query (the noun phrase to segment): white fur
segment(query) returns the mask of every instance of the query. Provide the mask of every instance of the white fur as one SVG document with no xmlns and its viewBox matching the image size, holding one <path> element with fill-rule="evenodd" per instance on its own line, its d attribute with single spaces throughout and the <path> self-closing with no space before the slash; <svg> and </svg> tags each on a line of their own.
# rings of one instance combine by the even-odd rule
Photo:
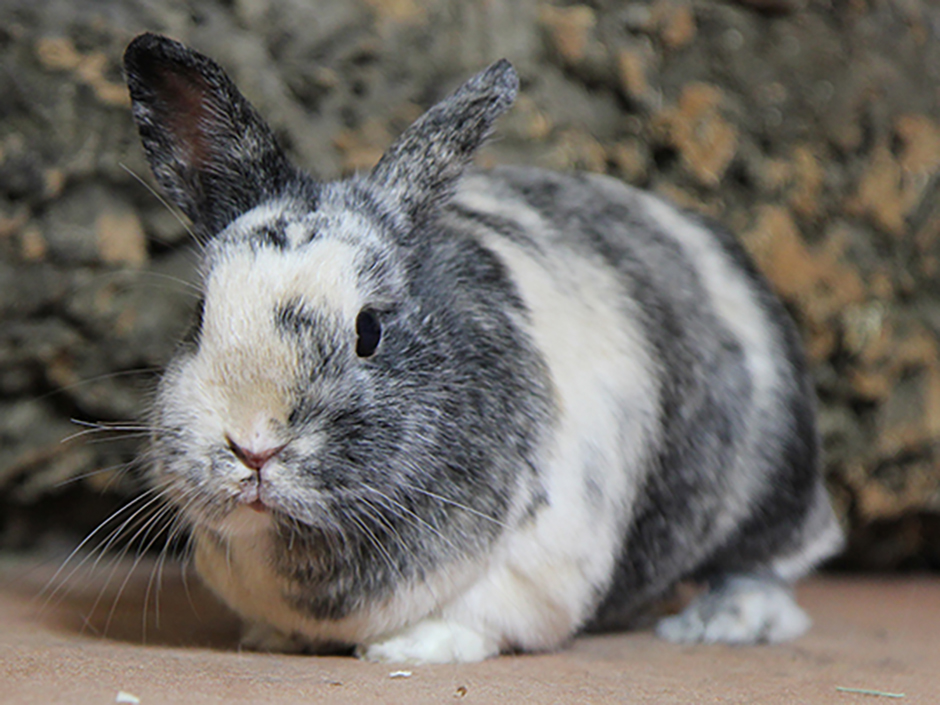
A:
<svg viewBox="0 0 940 705">
<path fill-rule="evenodd" d="M 200 438 L 212 446 L 227 436 L 242 447 L 263 449 L 281 446 L 288 440 L 283 435 L 291 403 L 290 391 L 300 370 L 298 347 L 274 329 L 273 311 L 287 301 L 296 301 L 315 309 L 337 311 L 347 322 L 345 329 L 351 331 L 363 298 L 354 276 L 357 251 L 352 245 L 333 239 L 315 241 L 288 257 L 273 249 L 227 248 L 218 253 L 206 283 L 206 307 L 199 353 L 180 372 L 177 388 L 184 408 L 198 408 L 200 413 L 191 415 Z M 256 211 L 271 219 L 271 208 L 264 205 L 240 218 L 230 229 L 232 236 L 266 222 Z"/>
<path fill-rule="evenodd" d="M 271 565 L 272 549 L 271 528 L 263 528 L 254 534 L 228 533 L 225 547 L 199 529 L 195 530 L 196 548 L 195 560 L 198 573 L 222 599 L 250 621 L 267 623 L 285 635 L 302 635 L 311 642 L 380 643 L 409 629 L 428 615 L 435 605 L 445 604 L 463 591 L 473 577 L 480 573 L 480 566 L 471 564 L 442 571 L 423 584 L 404 586 L 387 602 L 365 613 L 357 613 L 347 618 L 333 621 L 324 621 L 308 618 L 294 609 L 283 597 L 289 586 L 278 577 Z"/>
<path fill-rule="evenodd" d="M 705 593 L 697 598 L 680 614 L 660 621 L 656 628 L 657 635 L 670 641 L 682 643 L 727 643 L 732 644 L 777 643 L 793 639 L 803 634 L 811 624 L 811 620 L 795 602 L 789 589 L 781 584 L 760 578 L 740 576 L 728 580 L 727 584 L 715 591 Z"/>
<path fill-rule="evenodd" d="M 250 621 L 270 624 L 279 628 L 283 634 L 290 635 L 294 630 L 288 627 L 296 620 L 296 612 L 282 599 L 282 585 L 270 562 L 272 553 L 269 529 L 260 528 L 251 534 L 236 531 L 223 534 L 228 541 L 224 548 L 213 538 L 197 527 L 193 533 L 196 548 L 194 556 L 196 570 L 206 583 L 229 605 L 238 611 L 241 617 Z"/>
<path fill-rule="evenodd" d="M 714 536 L 717 540 L 733 531 L 754 500 L 762 482 L 762 475 L 751 466 L 755 457 L 763 453 L 772 454 L 780 450 L 767 445 L 778 435 L 761 431 L 761 424 L 779 424 L 777 400 L 781 393 L 781 365 L 786 363 L 780 352 L 782 343 L 770 325 L 766 313 L 757 302 L 754 288 L 745 275 L 716 243 L 713 234 L 655 195 L 633 189 L 610 177 L 590 175 L 592 182 L 619 201 L 629 198 L 643 210 L 652 226 L 675 241 L 684 251 L 688 261 L 694 263 L 702 285 L 715 312 L 727 328 L 741 344 L 753 389 L 752 410 L 747 416 L 749 446 L 737 449 L 738 463 L 727 470 L 728 478 L 725 487 L 729 498 L 736 497 L 737 501 L 727 503 L 723 512 L 715 518 Z M 762 445 L 761 452 L 755 447 L 757 443 Z"/>
<path fill-rule="evenodd" d="M 295 206 L 294 201 L 286 197 L 263 202 L 254 208 L 243 213 L 231 223 L 225 229 L 219 236 L 219 240 L 232 241 L 241 240 L 262 227 L 274 222 L 285 214 L 291 212 Z"/>
<path fill-rule="evenodd" d="M 390 663 L 433 664 L 479 661 L 498 654 L 498 645 L 479 632 L 457 623 L 434 619 L 427 619 L 408 627 L 389 639 L 368 644 L 357 649 L 357 655 L 370 661 Z"/>
<path fill-rule="evenodd" d="M 803 577 L 822 561 L 838 552 L 844 546 L 844 535 L 838 523 L 833 520 L 828 498 L 824 496 L 814 503 L 814 513 L 806 520 L 803 532 L 809 538 L 802 542 L 800 549 L 792 553 L 778 557 L 773 561 L 772 566 L 775 575 L 785 582 L 792 582 Z M 818 489 L 818 493 L 826 495 L 825 486 L 821 484 Z"/>
<path fill-rule="evenodd" d="M 314 448 L 322 439 L 315 434 L 301 440 L 287 436 L 287 418 L 293 403 L 290 393 L 301 370 L 298 346 L 274 329 L 274 310 L 288 301 L 315 309 L 333 311 L 343 319 L 352 345 L 355 319 L 364 299 L 355 276 L 358 248 L 337 238 L 314 240 L 287 257 L 274 248 L 232 247 L 231 242 L 249 237 L 256 229 L 283 215 L 284 202 L 263 205 L 241 216 L 215 240 L 210 253 L 211 264 L 205 280 L 206 305 L 198 353 L 170 367 L 164 380 L 175 402 L 165 410 L 167 422 L 186 429 L 194 448 L 216 448 L 228 439 L 249 451 L 262 451 L 292 443 Z M 290 494 L 289 479 L 278 476 L 283 469 L 275 460 L 264 467 L 266 492 Z M 243 482 L 252 472 L 234 462 L 227 476 L 219 480 L 233 498 L 243 492 Z M 163 477 L 171 493 L 180 489 L 174 477 Z M 183 505 L 189 504 L 185 489 L 177 499 Z M 158 466 L 157 473 L 167 472 Z"/>
<path fill-rule="evenodd" d="M 252 542 L 256 541 L 257 537 L 273 529 L 270 514 L 255 511 L 246 506 L 241 506 L 227 516 L 219 522 L 218 531 L 223 537 L 239 540 L 242 536 L 246 540 Z"/>
</svg>

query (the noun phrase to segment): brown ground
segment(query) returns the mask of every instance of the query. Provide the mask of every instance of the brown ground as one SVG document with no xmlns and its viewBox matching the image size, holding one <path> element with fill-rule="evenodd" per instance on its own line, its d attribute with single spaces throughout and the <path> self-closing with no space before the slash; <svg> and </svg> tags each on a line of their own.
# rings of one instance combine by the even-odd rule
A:
<svg viewBox="0 0 940 705">
<path fill-rule="evenodd" d="M 155 592 L 147 589 L 153 572 L 149 564 L 129 575 L 122 565 L 103 589 L 111 568 L 96 570 L 97 578 L 69 579 L 70 588 L 48 599 L 35 597 L 54 571 L 50 564 L 6 560 L 0 567 L 0 703 L 114 703 L 120 690 L 137 696 L 143 705 L 162 703 L 461 702 L 606 703 L 862 703 L 940 703 L 940 578 L 819 577 L 800 587 L 799 599 L 816 620 L 812 632 L 791 645 L 736 648 L 716 646 L 684 647 L 663 643 L 646 632 L 580 638 L 561 652 L 549 655 L 504 657 L 481 664 L 408 668 L 410 676 L 391 677 L 398 668 L 363 663 L 348 657 L 287 656 L 237 652 L 237 623 L 191 578 L 188 593 L 177 569 L 165 570 L 159 595 L 160 626 L 155 624 Z M 881 696 L 839 691 L 840 687 L 883 691 Z M 121 600 L 114 598 L 123 584 Z"/>
</svg>

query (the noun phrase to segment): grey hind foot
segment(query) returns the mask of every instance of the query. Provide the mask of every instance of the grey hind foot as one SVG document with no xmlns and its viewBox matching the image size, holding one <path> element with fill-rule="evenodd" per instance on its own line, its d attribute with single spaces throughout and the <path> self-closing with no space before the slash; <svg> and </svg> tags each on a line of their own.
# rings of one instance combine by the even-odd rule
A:
<svg viewBox="0 0 940 705">
<path fill-rule="evenodd" d="M 680 614 L 660 620 L 656 629 L 657 635 L 669 641 L 680 643 L 725 643 L 732 644 L 777 643 L 793 639 L 803 634 L 810 626 L 811 620 L 795 602 L 790 587 L 769 577 L 741 576 L 729 576 L 698 597 Z"/>
</svg>

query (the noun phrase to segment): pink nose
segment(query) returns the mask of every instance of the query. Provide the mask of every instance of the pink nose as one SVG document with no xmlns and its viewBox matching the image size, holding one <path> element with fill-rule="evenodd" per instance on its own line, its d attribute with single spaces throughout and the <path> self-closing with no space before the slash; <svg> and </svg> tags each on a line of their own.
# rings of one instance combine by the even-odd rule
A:
<svg viewBox="0 0 940 705">
<path fill-rule="evenodd" d="M 263 449 L 259 451 L 254 451 L 243 448 L 227 437 L 229 446 L 236 457 L 248 468 L 258 471 L 272 458 L 282 451 L 285 446 L 280 446 L 275 448 Z"/>
</svg>

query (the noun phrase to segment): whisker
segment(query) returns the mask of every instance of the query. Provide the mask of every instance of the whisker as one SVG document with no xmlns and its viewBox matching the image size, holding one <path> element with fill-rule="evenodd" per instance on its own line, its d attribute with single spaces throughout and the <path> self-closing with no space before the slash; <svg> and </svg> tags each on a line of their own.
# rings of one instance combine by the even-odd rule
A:
<svg viewBox="0 0 940 705">
<path fill-rule="evenodd" d="M 381 500 L 393 504 L 392 512 L 396 506 L 401 513 L 395 512 L 396 516 L 406 520 L 410 520 L 427 529 L 453 550 L 456 557 L 463 554 L 462 550 L 440 531 L 413 511 L 388 495 L 370 486 L 362 484 L 362 487 L 376 494 Z M 429 581 L 423 581 L 424 585 L 428 590 L 435 604 L 442 604 L 442 599 L 434 585 Z M 449 584 L 451 593 L 456 591 L 458 587 L 451 574 L 446 570 L 439 573 Z M 405 543 L 397 530 L 393 530 L 400 542 Z"/>
<path fill-rule="evenodd" d="M 83 634 L 86 629 L 90 631 L 98 637 L 102 636 L 100 631 L 96 628 L 90 620 L 90 615 L 80 615 L 82 622 L 82 630 Z"/>
<path fill-rule="evenodd" d="M 180 560 L 181 576 L 183 587 L 189 604 L 198 621 L 202 621 L 201 617 L 193 599 L 189 585 L 188 574 L 188 569 L 190 564 L 193 559 L 193 554 L 195 549 L 193 537 L 191 533 L 187 535 L 186 544 L 183 550 L 183 555 Z"/>
<path fill-rule="evenodd" d="M 69 421 L 78 426 L 84 427 L 87 431 L 111 431 L 134 430 L 162 430 L 157 426 L 150 426 L 139 424 L 135 424 L 132 422 L 94 422 L 72 417 Z"/>
<path fill-rule="evenodd" d="M 160 589 L 163 577 L 163 572 L 170 547 L 186 529 L 186 525 L 178 511 L 171 519 L 167 534 L 167 539 L 161 551 L 157 562 L 156 577 L 155 608 L 155 628 L 160 629 Z M 151 581 L 148 581 L 147 595 L 145 595 L 144 614 L 146 619 L 148 599 L 151 583 L 153 579 L 153 575 L 151 575 Z"/>
<path fill-rule="evenodd" d="M 172 513 L 174 509 L 173 505 L 166 504 L 150 517 L 146 523 L 137 533 L 121 554 L 118 560 L 122 561 L 132 543 L 143 533 L 142 542 L 148 542 L 138 550 L 132 565 L 120 586 L 110 609 L 105 625 L 105 633 L 108 632 L 119 602 L 134 573 L 145 556 L 160 536 L 159 528 L 154 534 L 152 538 L 147 539 L 164 517 Z M 146 640 L 146 608 L 149 600 L 150 582 L 145 593 L 144 610 L 144 626 L 142 636 Z"/>
<path fill-rule="evenodd" d="M 133 466 L 136 461 L 131 461 L 93 470 L 73 476 L 52 485 L 53 489 L 58 489 L 91 477 L 105 473 L 117 471 L 115 476 L 119 476 L 128 472 Z M 113 478 L 104 489 L 107 490 L 113 480 Z"/>
<path fill-rule="evenodd" d="M 145 438 L 150 438 L 153 432 L 147 431 L 145 432 L 134 432 L 122 433 L 122 435 L 114 437 L 100 438 L 94 438 L 87 441 L 87 445 L 98 445 L 108 443 L 113 443 L 127 440 L 131 440 Z"/>
<path fill-rule="evenodd" d="M 143 367 L 130 370 L 119 371 L 97 375 L 62 386 L 36 397 L 37 400 L 41 400 L 76 389 L 82 386 L 105 380 L 128 376 L 158 373 L 162 369 L 158 367 Z"/>
<path fill-rule="evenodd" d="M 116 433 L 132 433 L 138 436 L 167 430 L 155 426 L 137 425 L 113 423 L 89 422 L 73 418 L 69 420 L 76 425 L 84 426 L 84 429 L 68 436 L 62 439 L 59 443 L 67 443 L 78 438 L 99 433 L 113 432 Z M 123 438 L 129 436 L 120 436 Z"/>
<path fill-rule="evenodd" d="M 147 540 L 156 525 L 166 516 L 175 512 L 175 506 L 168 501 L 136 528 L 136 532 L 126 543 L 124 548 L 112 561 L 113 567 L 104 587 L 100 592 L 91 610 L 90 615 L 94 613 L 114 575 L 132 545 L 139 539 L 147 544 L 138 550 L 135 559 L 120 587 L 108 615 L 105 627 L 105 633 L 109 628 L 121 597 L 140 562 L 160 536 L 159 530 L 151 538 Z M 188 497 L 187 506 L 191 506 L 198 492 L 195 488 L 186 488 L 183 493 L 183 497 Z M 163 488 L 155 497 L 159 500 L 164 500 L 168 495 L 169 488 Z M 107 545 L 99 558 L 109 549 Z"/>
<path fill-rule="evenodd" d="M 437 528 L 425 520 L 412 510 L 388 495 L 364 483 L 360 486 L 369 491 L 376 494 L 383 500 L 404 513 L 398 515 L 405 519 L 409 518 L 426 528 L 460 554 L 460 549 L 447 537 Z"/>
<path fill-rule="evenodd" d="M 185 292 L 197 299 L 204 297 L 204 291 L 199 285 L 181 278 L 160 272 L 156 272 L 151 270 L 143 270 L 137 273 L 140 276 L 166 280 L 182 286 Z"/>
<path fill-rule="evenodd" d="M 396 539 L 399 545 L 406 545 L 403 538 L 398 530 L 383 515 L 379 507 L 377 507 L 363 497 L 358 497 L 359 501 L 364 509 L 368 509 L 368 516 L 383 527 L 388 533 Z"/>
<path fill-rule="evenodd" d="M 456 507 L 505 529 L 510 529 L 509 525 L 461 503 L 451 499 L 423 489 L 418 487 L 402 483 L 402 486 L 410 490 L 437 500 L 445 504 Z"/>
<path fill-rule="evenodd" d="M 194 240 L 198 242 L 195 232 L 178 211 L 157 191 L 151 187 L 149 183 L 122 162 L 118 162 L 119 166 L 139 183 L 165 207 L 183 227 L 186 231 Z"/>
<path fill-rule="evenodd" d="M 148 498 L 156 490 L 148 490 L 120 507 L 104 520 L 93 530 L 73 549 L 53 575 L 39 592 L 39 595 L 45 595 L 56 581 L 75 556 L 104 528 L 117 518 L 121 513 L 129 510 L 136 504 Z M 87 557 L 66 576 L 58 588 L 49 593 L 46 602 L 47 606 L 61 588 L 88 559 Z M 133 516 L 140 512 L 139 507 Z M 149 506 L 145 503 L 144 507 Z"/>
<path fill-rule="evenodd" d="M 158 488 L 152 488 L 140 495 L 137 499 L 148 499 L 145 503 L 138 508 L 118 526 L 111 531 L 105 539 L 91 552 L 77 564 L 63 582 L 63 586 L 89 559 L 94 558 L 90 570 L 96 570 L 101 561 L 108 553 L 113 545 L 123 536 L 136 529 L 136 533 L 128 539 L 122 551 L 112 559 L 112 569 L 91 609 L 89 615 L 93 614 L 112 580 L 121 560 L 146 527 L 152 523 L 154 515 L 147 517 L 143 515 L 166 497 L 166 491 Z M 159 514 L 163 511 L 161 507 L 155 514 Z M 110 520 L 106 520 L 99 528 Z"/>
<path fill-rule="evenodd" d="M 357 516 L 355 512 L 349 512 L 346 516 L 359 528 L 362 534 L 383 558 L 393 574 L 401 576 L 401 571 L 396 565 L 391 555 L 383 544 L 378 539 L 362 518 Z"/>
<path fill-rule="evenodd" d="M 154 624 L 156 629 L 160 629 L 160 591 L 163 569 L 170 547 L 178 534 L 182 530 L 179 513 L 170 504 L 169 520 L 166 530 L 166 538 L 155 563 L 151 570 L 144 597 L 144 602 L 142 614 L 142 639 L 146 642 L 147 618 L 151 592 L 154 592 L 154 602 L 155 614 Z"/>
<path fill-rule="evenodd" d="M 110 533 L 106 541 L 95 549 L 98 555 L 92 565 L 92 569 L 96 569 L 98 565 L 113 545 L 121 538 L 122 534 L 132 522 L 131 530 L 139 529 L 142 521 L 146 525 L 150 518 L 146 516 L 141 516 L 144 512 L 151 509 L 163 499 L 162 493 L 158 493 L 151 497 L 146 504 L 139 508 L 132 516 L 127 519 L 118 527 Z M 129 549 L 130 544 L 136 539 L 137 533 L 129 539 L 124 552 Z"/>
<path fill-rule="evenodd" d="M 169 505 L 163 505 L 141 525 L 112 563 L 112 569 L 104 588 L 99 594 L 88 615 L 94 614 L 104 595 L 104 591 L 110 583 L 131 546 L 143 534 L 143 541 L 146 541 L 156 523 L 166 514 Z M 156 536 L 142 549 L 138 549 L 135 559 L 119 587 L 108 614 L 104 628 L 104 634 L 108 632 L 120 600 L 128 584 L 146 552 L 156 539 Z"/>
</svg>

